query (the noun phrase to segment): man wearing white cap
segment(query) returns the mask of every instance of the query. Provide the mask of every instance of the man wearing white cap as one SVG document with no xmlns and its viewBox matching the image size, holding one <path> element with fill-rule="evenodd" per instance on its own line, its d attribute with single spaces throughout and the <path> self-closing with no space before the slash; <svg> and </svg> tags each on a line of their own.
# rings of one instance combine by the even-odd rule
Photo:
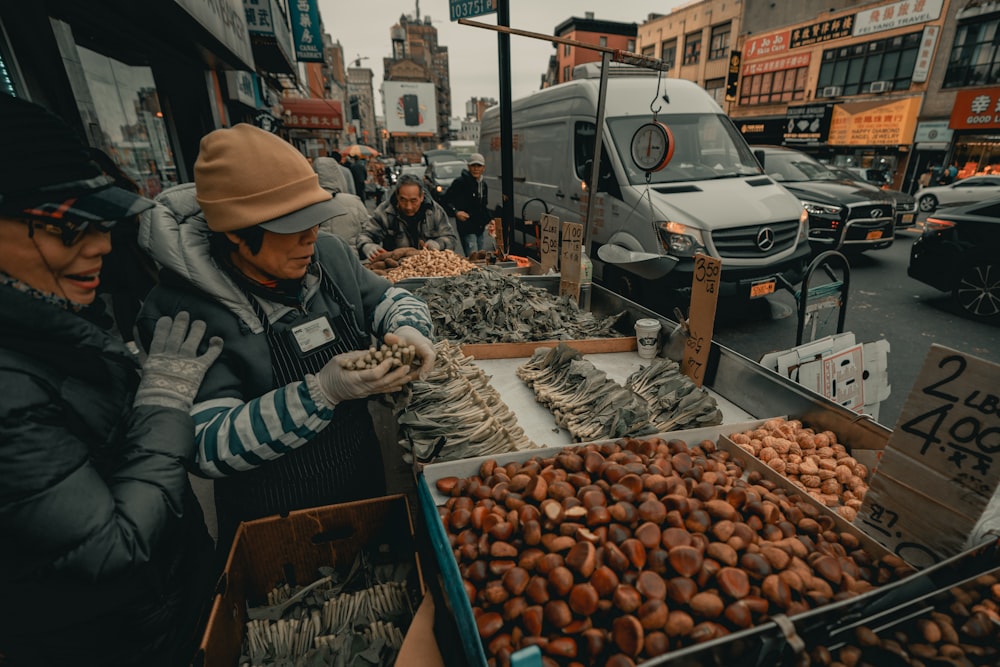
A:
<svg viewBox="0 0 1000 667">
<path fill-rule="evenodd" d="M 318 234 L 318 228 L 336 213 L 330 193 L 319 186 L 317 176 L 303 155 L 283 139 L 245 123 L 205 135 L 195 167 L 195 183 L 166 191 L 156 199 L 160 205 L 142 219 L 140 240 L 165 268 L 145 303 L 139 322 L 140 335 L 161 315 L 184 309 L 206 322 L 209 334 L 221 336 L 226 343 L 223 355 L 208 374 L 192 408 L 201 474 L 215 478 L 215 497 L 219 523 L 219 547 L 226 551 L 239 521 L 305 508 L 349 501 L 384 494 L 383 464 L 366 400 L 371 395 L 392 392 L 433 367 L 432 323 L 425 303 L 362 267 L 353 247 L 337 236 Z M 363 356 L 374 340 L 414 345 L 423 366 L 392 369 L 390 361 L 368 371 L 347 371 L 341 364 Z"/>
<path fill-rule="evenodd" d="M 468 160 L 468 168 L 450 185 L 443 198 L 449 213 L 455 218 L 458 234 L 467 256 L 478 250 L 484 250 L 484 229 L 490 221 L 486 206 L 487 196 L 487 186 L 483 178 L 485 163 L 482 153 L 473 153 Z"/>
</svg>

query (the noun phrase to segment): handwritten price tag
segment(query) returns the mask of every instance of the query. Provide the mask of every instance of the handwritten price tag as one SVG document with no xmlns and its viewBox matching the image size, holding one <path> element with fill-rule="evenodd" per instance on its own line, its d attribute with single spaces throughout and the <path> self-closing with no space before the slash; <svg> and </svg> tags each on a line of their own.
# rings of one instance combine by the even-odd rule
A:
<svg viewBox="0 0 1000 667">
<path fill-rule="evenodd" d="M 559 254 L 559 246 L 560 224 L 559 218 L 545 213 L 540 220 L 540 236 L 539 240 L 540 260 L 540 266 L 542 274 L 546 274 L 549 270 L 557 267 Z"/>
<path fill-rule="evenodd" d="M 583 225 L 578 223 L 563 222 L 562 227 L 561 257 L 560 266 L 560 295 L 570 295 L 577 299 L 579 298 L 581 266 L 581 248 L 583 240 Z"/>
<path fill-rule="evenodd" d="M 877 539 L 913 565 L 923 566 L 959 553 L 1000 482 L 1000 393 L 997 382 L 1000 366 L 935 344 L 930 350 L 881 459 L 856 520 Z"/>
<path fill-rule="evenodd" d="M 721 260 L 701 254 L 695 254 L 695 268 L 692 281 L 691 306 L 689 316 L 689 333 L 682 359 L 681 370 L 699 387 L 703 386 L 705 369 L 707 364 L 713 335 L 718 293 L 718 287 L 721 275 Z"/>
</svg>

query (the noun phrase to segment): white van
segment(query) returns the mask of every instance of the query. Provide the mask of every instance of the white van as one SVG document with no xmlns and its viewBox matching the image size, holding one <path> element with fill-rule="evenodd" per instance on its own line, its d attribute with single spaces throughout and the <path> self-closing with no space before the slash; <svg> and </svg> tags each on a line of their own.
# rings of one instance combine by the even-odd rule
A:
<svg viewBox="0 0 1000 667">
<path fill-rule="evenodd" d="M 706 91 L 690 81 L 663 77 L 657 98 L 657 74 L 629 66 L 618 66 L 608 79 L 601 165 L 589 250 L 595 277 L 606 287 L 638 302 L 649 303 L 652 296 L 668 291 L 684 295 L 690 292 L 695 252 L 722 259 L 721 297 L 754 298 L 797 283 L 810 254 L 807 217 L 799 200 L 764 174 L 740 132 Z M 600 63 L 575 67 L 574 80 L 535 92 L 513 102 L 513 164 L 515 225 L 551 212 L 563 221 L 582 222 L 587 217 L 586 183 L 590 179 L 598 105 Z M 666 167 L 648 175 L 632 162 L 630 145 L 637 128 L 652 119 L 651 107 L 660 107 L 656 118 L 670 128 L 676 145 L 672 159 Z M 499 107 L 486 110 L 481 123 L 480 152 L 485 156 L 490 210 L 501 210 L 501 151 Z"/>
</svg>

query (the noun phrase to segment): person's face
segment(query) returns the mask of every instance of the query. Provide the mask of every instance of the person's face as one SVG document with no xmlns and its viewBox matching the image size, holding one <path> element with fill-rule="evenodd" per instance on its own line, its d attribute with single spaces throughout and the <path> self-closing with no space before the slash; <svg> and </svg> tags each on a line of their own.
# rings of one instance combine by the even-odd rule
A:
<svg viewBox="0 0 1000 667">
<path fill-rule="evenodd" d="M 473 177 L 477 179 L 481 177 L 485 170 L 485 165 L 469 165 L 468 167 L 470 172 Z"/>
<path fill-rule="evenodd" d="M 318 231 L 318 225 L 301 232 L 289 234 L 281 234 L 265 230 L 261 248 L 257 254 L 252 254 L 244 241 L 234 234 L 226 233 L 231 241 L 239 246 L 232 258 L 234 263 L 246 276 L 259 282 L 267 282 L 275 279 L 282 280 L 296 280 L 304 276 L 313 257 Z"/>
<path fill-rule="evenodd" d="M 39 223 L 29 237 L 30 226 L 22 221 L 5 218 L 0 218 L 0 270 L 42 292 L 58 296 L 78 305 L 89 305 L 95 300 L 104 256 L 111 251 L 110 233 L 99 229 L 96 225 L 89 228 L 77 242 L 67 248 L 57 230 L 49 231 Z"/>
<path fill-rule="evenodd" d="M 406 217 L 412 217 L 417 213 L 424 199 L 423 189 L 418 184 L 408 183 L 400 187 L 397 192 L 396 200 L 398 210 Z"/>
</svg>

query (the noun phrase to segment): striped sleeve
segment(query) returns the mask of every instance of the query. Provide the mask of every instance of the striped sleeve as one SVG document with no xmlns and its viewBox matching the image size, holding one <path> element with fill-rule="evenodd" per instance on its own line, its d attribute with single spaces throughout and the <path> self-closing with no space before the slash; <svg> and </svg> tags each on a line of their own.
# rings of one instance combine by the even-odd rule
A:
<svg viewBox="0 0 1000 667">
<path fill-rule="evenodd" d="M 206 477 L 217 478 L 252 469 L 277 458 L 308 442 L 334 419 L 335 410 L 323 399 L 313 377 L 307 375 L 307 380 L 289 384 L 247 402 L 234 398 L 219 398 L 197 403 L 191 412 L 194 421 L 199 472 Z"/>
<path fill-rule="evenodd" d="M 372 328 L 380 337 L 403 326 L 412 326 L 430 339 L 433 333 L 433 325 L 429 310 L 425 302 L 407 290 L 393 286 L 387 289 L 373 312 L 373 324 Z"/>
</svg>

